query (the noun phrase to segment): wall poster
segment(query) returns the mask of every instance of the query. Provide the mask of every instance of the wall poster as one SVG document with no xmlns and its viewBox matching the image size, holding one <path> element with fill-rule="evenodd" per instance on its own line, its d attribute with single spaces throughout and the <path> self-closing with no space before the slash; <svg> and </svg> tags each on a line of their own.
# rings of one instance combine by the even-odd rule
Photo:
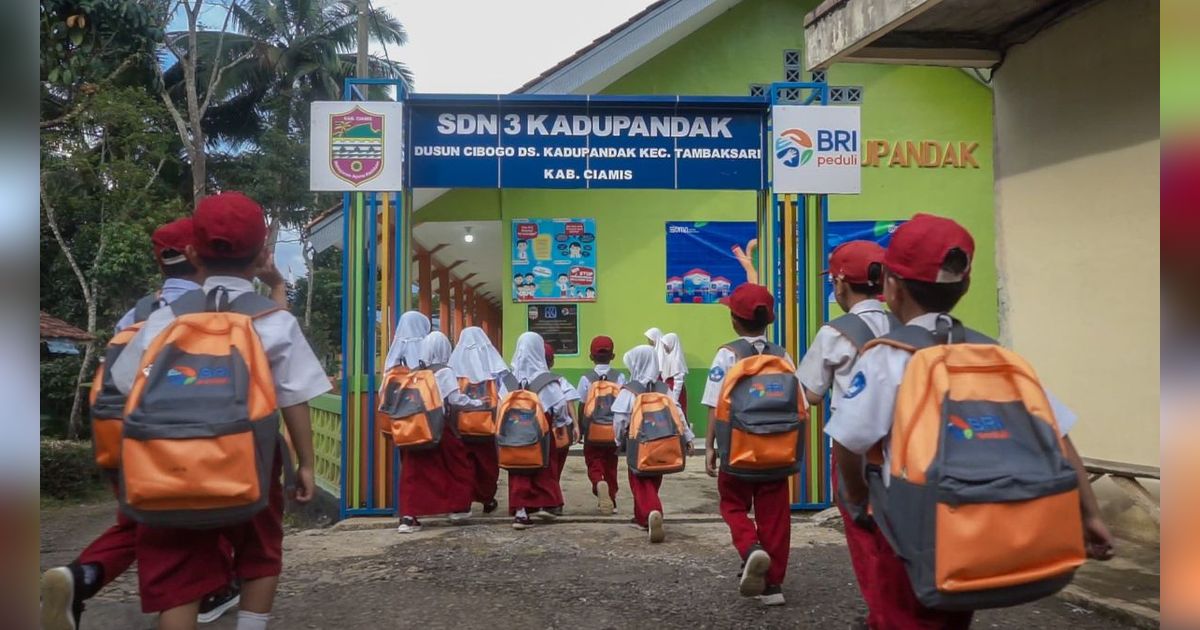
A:
<svg viewBox="0 0 1200 630">
<path fill-rule="evenodd" d="M 596 244 L 595 223 L 593 219 L 576 219 L 554 218 L 550 219 L 515 219 L 512 226 L 512 298 L 514 302 L 596 302 Z"/>
<path fill-rule="evenodd" d="M 711 304 L 730 294 L 732 289 L 748 280 L 745 265 L 750 263 L 745 253 L 752 251 L 757 240 L 757 224 L 752 221 L 716 221 L 712 222 L 666 222 L 666 279 L 665 294 L 667 303 Z"/>
<path fill-rule="evenodd" d="M 527 330 L 537 333 L 554 348 L 556 356 L 574 356 L 579 354 L 578 331 L 578 310 L 574 304 L 539 304 L 527 306 Z"/>
</svg>

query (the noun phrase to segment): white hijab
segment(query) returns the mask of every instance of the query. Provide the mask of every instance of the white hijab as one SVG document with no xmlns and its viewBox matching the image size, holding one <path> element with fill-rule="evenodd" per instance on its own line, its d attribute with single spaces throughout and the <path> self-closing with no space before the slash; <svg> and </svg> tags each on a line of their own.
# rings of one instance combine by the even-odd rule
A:
<svg viewBox="0 0 1200 630">
<path fill-rule="evenodd" d="M 630 381 L 642 384 L 651 383 L 658 380 L 660 372 L 657 356 L 654 348 L 646 345 L 637 346 L 625 353 L 623 359 L 625 367 L 630 371 Z"/>
<path fill-rule="evenodd" d="M 688 373 L 685 356 L 678 336 L 674 332 L 665 334 L 662 338 L 662 345 L 665 352 L 665 358 L 660 354 L 660 362 L 663 379 L 676 378 L 681 378 Z"/>
<path fill-rule="evenodd" d="M 512 370 L 514 377 L 523 382 L 532 380 L 539 375 L 549 371 L 545 358 L 545 344 L 543 339 L 539 334 L 532 332 L 525 332 L 518 337 L 512 361 Z"/>
<path fill-rule="evenodd" d="M 480 327 L 468 327 L 461 332 L 457 345 L 450 356 L 449 363 L 456 376 L 466 378 L 473 384 L 489 380 L 509 369 L 501 356 Z"/>
<path fill-rule="evenodd" d="M 425 315 L 417 311 L 409 311 L 402 314 L 398 322 L 391 347 L 385 360 L 385 371 L 402 363 L 411 369 L 415 369 L 422 358 L 422 342 L 431 330 L 431 322 Z"/>
<path fill-rule="evenodd" d="M 652 347 L 656 348 L 660 345 L 663 335 L 662 331 L 656 327 L 652 327 L 645 331 L 644 335 Z"/>
<path fill-rule="evenodd" d="M 423 340 L 421 344 L 421 359 L 427 367 L 438 364 L 445 365 L 451 359 L 451 343 L 444 333 L 437 331 L 431 331 Z"/>
</svg>

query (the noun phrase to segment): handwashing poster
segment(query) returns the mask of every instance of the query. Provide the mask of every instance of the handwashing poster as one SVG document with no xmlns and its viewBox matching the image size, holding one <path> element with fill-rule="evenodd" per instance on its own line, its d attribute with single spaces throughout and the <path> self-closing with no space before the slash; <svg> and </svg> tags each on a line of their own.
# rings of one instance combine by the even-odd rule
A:
<svg viewBox="0 0 1200 630">
<path fill-rule="evenodd" d="M 596 302 L 596 240 L 594 219 L 567 219 L 515 219 L 512 226 L 512 297 L 514 302 Z"/>
<path fill-rule="evenodd" d="M 884 248 L 888 246 L 892 234 L 903 221 L 831 221 L 827 223 L 826 240 L 826 257 L 824 263 L 828 262 L 828 256 L 836 247 L 845 242 L 855 240 L 866 240 L 875 242 Z M 829 276 L 824 276 L 825 291 L 828 301 L 832 306 L 836 302 L 833 292 L 833 286 Z M 827 264 L 823 264 L 822 268 L 826 268 Z"/>
<path fill-rule="evenodd" d="M 710 222 L 666 222 L 666 302 L 674 303 L 711 304 L 730 294 L 733 288 L 747 281 L 747 267 L 753 271 L 752 259 L 757 241 L 757 226 L 755 222 L 714 221 Z"/>
</svg>

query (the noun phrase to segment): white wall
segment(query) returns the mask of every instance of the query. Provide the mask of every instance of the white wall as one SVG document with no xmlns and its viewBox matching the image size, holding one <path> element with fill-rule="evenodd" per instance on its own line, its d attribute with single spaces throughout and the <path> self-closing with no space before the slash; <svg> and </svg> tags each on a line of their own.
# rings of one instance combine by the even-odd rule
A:
<svg viewBox="0 0 1200 630">
<path fill-rule="evenodd" d="M 1012 47 L 994 77 L 996 144 L 996 214 L 1002 338 L 1032 361 L 1046 385 L 1081 416 L 1072 438 L 1085 456 L 1157 465 L 1159 460 L 1159 235 L 1158 202 L 1159 150 L 1158 97 L 1159 3 L 1155 0 L 1105 0 L 1045 30 L 1026 43 Z"/>
</svg>

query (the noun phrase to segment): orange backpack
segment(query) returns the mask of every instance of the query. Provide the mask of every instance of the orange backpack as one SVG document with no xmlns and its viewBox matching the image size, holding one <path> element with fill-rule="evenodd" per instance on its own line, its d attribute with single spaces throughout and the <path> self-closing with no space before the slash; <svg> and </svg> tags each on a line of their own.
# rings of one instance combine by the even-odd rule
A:
<svg viewBox="0 0 1200 630">
<path fill-rule="evenodd" d="M 162 305 L 159 296 L 155 293 L 142 297 L 134 307 L 134 323 L 118 332 L 111 338 L 95 374 L 90 390 L 89 399 L 94 454 L 97 465 L 106 470 L 116 470 L 119 466 L 123 415 L 127 397 L 116 387 L 105 366 L 114 364 L 135 334 L 139 331 L 150 314 Z"/>
<path fill-rule="evenodd" d="M 868 478 L 874 520 L 905 564 L 917 597 L 925 607 L 969 610 L 1017 605 L 1050 595 L 1065 587 L 1085 558 L 1077 477 L 1064 452 L 1053 411 L 1037 376 L 1024 358 L 946 317 L 935 334 L 919 326 L 903 326 L 865 346 L 886 345 L 913 353 L 898 389 L 889 443 L 889 483 L 884 483 L 880 446 L 869 453 Z"/>
<path fill-rule="evenodd" d="M 587 444 L 611 446 L 615 444 L 612 407 L 622 387 L 614 380 L 608 379 L 616 373 L 611 371 L 602 376 L 593 370 L 585 375 L 589 382 L 588 395 L 581 408 L 581 432 Z"/>
<path fill-rule="evenodd" d="M 393 441 L 396 447 L 402 450 L 424 450 L 438 448 L 447 421 L 445 404 L 436 380 L 436 373 L 445 365 L 433 365 L 427 366 L 422 363 L 417 369 L 409 371 L 394 368 L 385 375 L 378 410 L 390 424 Z"/>
<path fill-rule="evenodd" d="M 184 294 L 170 306 L 176 317 L 150 344 L 143 355 L 126 404 L 121 446 L 119 499 L 122 510 L 136 521 L 150 526 L 202 529 L 237 524 L 248 520 L 268 505 L 272 469 L 281 441 L 274 383 L 269 363 L 254 325 L 254 319 L 280 309 L 271 299 L 249 292 L 228 303 L 224 287 L 206 294 L 198 290 Z"/>
<path fill-rule="evenodd" d="M 735 477 L 751 481 L 769 481 L 787 478 L 797 473 L 802 465 L 804 426 L 809 417 L 804 397 L 795 375 L 795 368 L 780 345 L 766 343 L 761 354 L 750 341 L 740 339 L 724 346 L 735 355 L 736 361 L 726 374 L 714 416 L 721 460 L 721 470 Z"/>
<path fill-rule="evenodd" d="M 627 464 L 632 473 L 640 475 L 661 475 L 684 471 L 686 460 L 686 431 L 679 409 L 669 394 L 669 389 L 662 381 L 647 385 L 631 382 L 624 387 L 636 396 L 629 421 L 627 447 Z"/>
<path fill-rule="evenodd" d="M 498 394 L 495 380 L 491 379 L 477 383 L 471 383 L 467 378 L 458 378 L 461 393 L 473 399 L 480 400 L 487 402 L 487 407 L 483 409 L 457 410 L 457 424 L 459 433 L 464 441 L 471 442 L 494 442 L 496 430 L 496 405 Z"/>
<path fill-rule="evenodd" d="M 498 451 L 499 467 L 511 471 L 534 471 L 546 468 L 549 464 L 553 432 L 546 412 L 541 405 L 538 392 L 557 380 L 557 376 L 547 373 L 538 376 L 530 382 L 522 383 L 510 374 L 504 376 L 505 387 L 508 391 L 497 412 L 496 442 Z"/>
</svg>

